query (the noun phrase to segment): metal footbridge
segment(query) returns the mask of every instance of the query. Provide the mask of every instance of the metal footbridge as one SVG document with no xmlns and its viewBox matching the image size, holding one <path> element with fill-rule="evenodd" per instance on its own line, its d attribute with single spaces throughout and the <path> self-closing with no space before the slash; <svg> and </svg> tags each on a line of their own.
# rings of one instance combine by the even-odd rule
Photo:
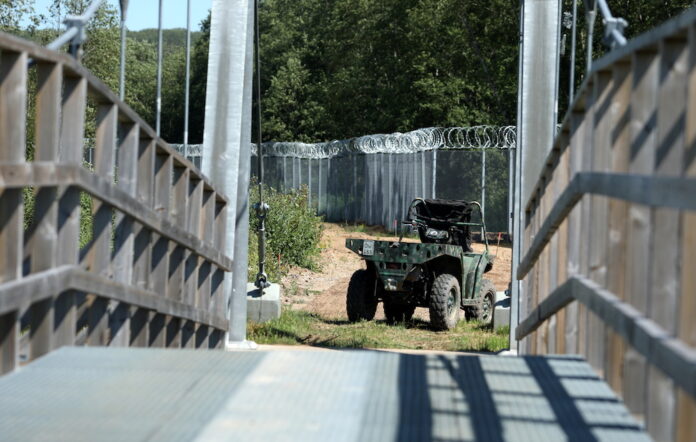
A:
<svg viewBox="0 0 696 442">
<path fill-rule="evenodd" d="M 186 440 L 399 441 L 457 440 L 502 441 L 577 440 L 613 441 L 650 439 L 605 382 L 601 380 L 582 358 L 569 356 L 504 357 L 454 354 L 409 354 L 378 351 L 282 351 L 231 352 L 182 350 L 66 347 L 53 352 L 13 374 L 0 378 L 0 428 L 4 440 L 61 440 L 72 441 L 115 440 Z"/>
<path fill-rule="evenodd" d="M 552 119 L 543 124 L 531 104 L 552 109 L 554 98 L 542 82 L 558 51 L 529 52 L 549 39 L 535 19 L 561 17 L 552 1 L 524 0 L 521 90 L 529 92 L 521 103 L 515 153 L 512 347 L 519 356 L 441 353 L 417 354 L 380 351 L 223 351 L 245 340 L 250 133 L 253 9 L 250 0 L 214 1 L 212 13 L 209 73 L 228 74 L 208 84 L 206 132 L 211 134 L 203 149 L 203 172 L 163 140 L 149 125 L 79 62 L 81 29 L 70 30 L 71 56 L 4 33 L 0 39 L 0 440 L 31 440 L 405 440 L 553 441 L 696 440 L 696 197 L 696 9 L 627 42 L 614 36 L 622 28 L 602 0 L 600 9 L 616 41 L 613 50 L 593 64 L 559 129 Z M 85 127 L 93 128 L 93 165 L 84 166 Z M 80 218 L 91 216 L 91 232 L 82 232 Z M 33 194 L 33 206 L 25 208 L 26 194 Z"/>
</svg>

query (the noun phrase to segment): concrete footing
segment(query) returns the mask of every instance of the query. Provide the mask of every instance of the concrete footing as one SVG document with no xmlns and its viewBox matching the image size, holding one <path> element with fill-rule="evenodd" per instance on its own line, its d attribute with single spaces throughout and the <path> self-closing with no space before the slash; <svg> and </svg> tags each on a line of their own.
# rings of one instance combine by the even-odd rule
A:
<svg viewBox="0 0 696 442">
<path fill-rule="evenodd" d="M 227 342 L 225 346 L 225 351 L 239 351 L 258 350 L 258 345 L 253 341 L 246 340 L 242 341 Z"/>
<path fill-rule="evenodd" d="M 496 302 L 494 310 L 493 326 L 496 330 L 505 326 L 510 326 L 510 299 L 505 293 L 501 291 L 496 293 Z"/>
<path fill-rule="evenodd" d="M 247 320 L 260 323 L 279 318 L 281 313 L 280 287 L 279 284 L 273 284 L 264 290 L 263 296 L 260 295 L 260 292 L 253 283 L 247 283 Z"/>
</svg>

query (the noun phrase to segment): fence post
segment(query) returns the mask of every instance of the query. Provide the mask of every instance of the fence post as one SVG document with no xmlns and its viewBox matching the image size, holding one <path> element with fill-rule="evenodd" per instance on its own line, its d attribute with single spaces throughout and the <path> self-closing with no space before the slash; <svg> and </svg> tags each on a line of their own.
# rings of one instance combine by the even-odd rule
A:
<svg viewBox="0 0 696 442">
<path fill-rule="evenodd" d="M 481 149 L 482 154 L 481 157 L 481 214 L 482 220 L 485 220 L 485 211 L 486 181 L 486 149 Z M 481 235 L 482 233 L 482 241 L 484 233 L 482 229 Z"/>
<path fill-rule="evenodd" d="M 308 207 L 311 207 L 312 205 L 311 193 L 312 189 L 312 172 L 311 167 L 312 159 L 308 157 Z"/>
<path fill-rule="evenodd" d="M 206 94 L 206 108 L 212 111 L 205 114 L 203 171 L 218 186 L 220 191 L 232 198 L 228 201 L 226 234 L 224 251 L 229 254 L 234 253 L 236 235 L 239 231 L 235 223 L 238 215 L 237 198 L 240 192 L 239 181 L 240 154 L 245 141 L 242 135 L 250 121 L 251 106 L 245 106 L 249 99 L 251 82 L 249 64 L 253 63 L 253 51 L 250 55 L 249 39 L 253 37 L 253 2 L 249 0 L 213 0 L 212 5 L 208 75 Z M 227 275 L 223 288 L 230 309 L 231 327 L 245 327 L 245 320 L 239 325 L 235 315 L 243 312 L 246 317 L 246 290 L 242 295 L 233 291 L 233 275 Z M 235 268 L 238 277 L 242 277 L 239 270 Z M 238 257 L 231 256 L 236 262 Z"/>
<path fill-rule="evenodd" d="M 431 196 L 434 200 L 437 196 L 436 189 L 437 165 L 437 152 L 438 150 L 439 149 L 435 148 L 431 151 L 433 152 L 432 159 L 432 189 Z"/>
</svg>

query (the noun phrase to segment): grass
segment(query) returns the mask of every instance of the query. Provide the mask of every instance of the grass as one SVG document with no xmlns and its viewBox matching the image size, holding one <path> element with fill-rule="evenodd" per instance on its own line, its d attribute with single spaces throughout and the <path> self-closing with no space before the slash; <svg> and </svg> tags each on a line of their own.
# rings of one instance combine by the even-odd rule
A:
<svg viewBox="0 0 696 442">
<path fill-rule="evenodd" d="M 416 319 L 407 324 L 390 325 L 383 321 L 375 321 L 352 323 L 342 320 L 325 319 L 318 315 L 308 312 L 286 309 L 278 319 L 261 324 L 248 323 L 248 338 L 260 344 L 306 345 L 337 348 L 377 348 L 496 352 L 508 348 L 509 327 L 495 331 L 476 322 L 461 321 L 454 330 L 443 332 L 436 332 L 429 329 L 429 323 Z"/>
</svg>

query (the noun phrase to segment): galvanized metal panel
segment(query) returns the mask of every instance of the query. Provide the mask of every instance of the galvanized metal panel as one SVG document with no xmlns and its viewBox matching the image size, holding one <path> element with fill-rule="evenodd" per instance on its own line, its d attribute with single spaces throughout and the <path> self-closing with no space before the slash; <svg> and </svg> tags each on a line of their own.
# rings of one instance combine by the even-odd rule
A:
<svg viewBox="0 0 696 442">
<path fill-rule="evenodd" d="M 0 380 L 0 432 L 5 440 L 166 440 L 292 440 L 317 441 L 449 440 L 524 441 L 553 440 L 649 440 L 608 386 L 597 377 L 587 363 L 575 357 L 504 357 L 457 354 L 402 354 L 374 351 L 288 351 L 232 353 L 179 350 L 104 348 L 63 348 Z"/>
</svg>

